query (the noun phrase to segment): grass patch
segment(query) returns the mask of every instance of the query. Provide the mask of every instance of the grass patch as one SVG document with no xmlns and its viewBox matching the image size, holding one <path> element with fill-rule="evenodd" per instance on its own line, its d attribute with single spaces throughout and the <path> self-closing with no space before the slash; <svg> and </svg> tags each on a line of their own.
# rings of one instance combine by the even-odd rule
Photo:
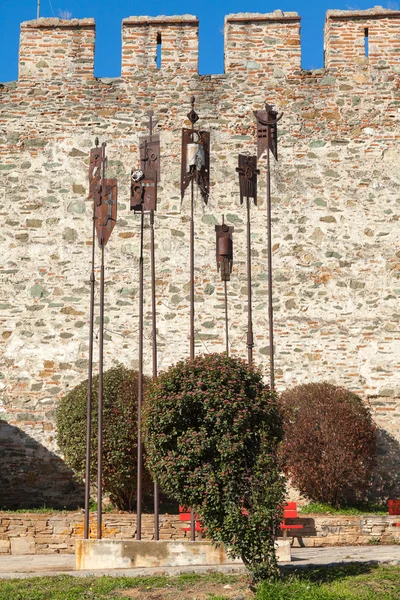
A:
<svg viewBox="0 0 400 600">
<path fill-rule="evenodd" d="M 298 509 L 303 514 L 322 514 L 339 515 L 358 516 L 370 514 L 379 515 L 388 515 L 388 511 L 386 505 L 378 504 L 361 504 L 356 506 L 348 507 L 336 508 L 328 504 L 320 503 L 311 503 Z"/>
<path fill-rule="evenodd" d="M 77 508 L 72 510 L 62 509 L 55 509 L 44 506 L 36 508 L 12 509 L 0 509 L 0 511 L 5 513 L 12 514 L 22 514 L 26 513 L 33 514 L 65 514 L 69 512 L 76 512 L 81 509 Z"/>
<path fill-rule="evenodd" d="M 40 507 L 17 509 L 0 508 L 0 512 L 11 514 L 62 514 L 75 513 L 84 510 L 84 507 L 68 508 L 59 509 L 51 507 L 44 506 Z M 168 515 L 178 515 L 179 513 L 178 503 L 174 502 L 162 501 L 160 504 L 160 513 Z M 126 511 L 119 511 L 112 503 L 104 503 L 102 507 L 102 513 L 129 514 L 135 514 L 134 512 L 130 513 Z M 150 503 L 148 506 L 144 506 L 142 512 L 146 514 L 153 514 L 153 504 Z M 90 500 L 89 508 L 90 512 L 97 512 L 97 502 L 93 500 Z"/>
<path fill-rule="evenodd" d="M 188 574 L 177 577 L 149 577 L 145 578 L 105 577 L 77 577 L 65 576 L 12 580 L 0 580 L 0 600 L 116 600 L 120 599 L 157 600 L 229 600 L 240 595 L 248 600 L 397 600 L 400 596 L 400 571 L 398 567 L 388 566 L 354 565 L 315 569 L 282 576 L 282 580 L 275 582 L 262 582 L 254 595 L 249 589 L 245 577 L 240 575 L 208 574 L 204 575 Z"/>
</svg>

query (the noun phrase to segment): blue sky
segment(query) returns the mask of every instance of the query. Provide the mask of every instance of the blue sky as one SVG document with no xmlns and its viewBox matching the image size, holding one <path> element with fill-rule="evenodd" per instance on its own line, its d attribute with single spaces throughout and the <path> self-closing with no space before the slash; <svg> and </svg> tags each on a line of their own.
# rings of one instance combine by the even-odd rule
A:
<svg viewBox="0 0 400 600">
<path fill-rule="evenodd" d="M 181 0 L 167 1 L 137 2 L 133 0 L 41 0 L 41 16 L 46 17 L 59 16 L 68 13 L 74 18 L 94 17 L 96 21 L 97 33 L 95 75 L 101 77 L 116 77 L 120 76 L 121 50 L 121 22 L 123 18 L 134 15 L 155 15 L 194 14 L 200 19 L 200 74 L 223 73 L 223 26 L 225 14 L 241 12 L 270 12 L 276 9 L 287 11 L 297 11 L 302 18 L 302 66 L 306 69 L 319 68 L 323 66 L 323 28 L 326 9 L 364 9 L 374 7 L 380 0 L 348 0 L 344 2 L 337 0 L 276 0 L 276 2 L 253 0 L 209 0 L 186 2 Z M 20 22 L 36 18 L 37 0 L 0 0 L 0 82 L 17 80 L 18 45 Z M 384 0 L 382 4 L 385 8 L 398 9 L 398 3 Z"/>
</svg>

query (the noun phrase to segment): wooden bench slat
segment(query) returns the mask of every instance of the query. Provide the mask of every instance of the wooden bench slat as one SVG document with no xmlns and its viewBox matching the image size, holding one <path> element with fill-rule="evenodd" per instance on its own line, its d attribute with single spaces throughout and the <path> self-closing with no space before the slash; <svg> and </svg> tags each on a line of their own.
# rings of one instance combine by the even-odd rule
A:
<svg viewBox="0 0 400 600">
<path fill-rule="evenodd" d="M 297 511 L 293 510 L 285 510 L 284 513 L 284 519 L 292 518 L 294 519 L 298 518 L 298 514 Z"/>
</svg>

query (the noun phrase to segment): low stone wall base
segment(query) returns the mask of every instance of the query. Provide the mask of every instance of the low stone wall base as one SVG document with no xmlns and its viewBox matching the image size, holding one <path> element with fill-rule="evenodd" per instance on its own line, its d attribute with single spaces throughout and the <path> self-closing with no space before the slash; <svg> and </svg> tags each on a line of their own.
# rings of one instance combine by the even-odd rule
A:
<svg viewBox="0 0 400 600">
<path fill-rule="evenodd" d="M 167 541 L 105 540 L 93 540 L 77 539 L 76 544 L 76 570 L 146 568 L 197 566 L 213 566 L 220 565 L 241 564 L 240 559 L 233 559 L 228 556 L 222 546 L 217 548 L 207 541 L 190 542 L 184 541 Z M 276 546 L 277 558 L 279 562 L 290 562 L 291 558 L 290 545 L 289 541 L 277 541 Z"/>
</svg>

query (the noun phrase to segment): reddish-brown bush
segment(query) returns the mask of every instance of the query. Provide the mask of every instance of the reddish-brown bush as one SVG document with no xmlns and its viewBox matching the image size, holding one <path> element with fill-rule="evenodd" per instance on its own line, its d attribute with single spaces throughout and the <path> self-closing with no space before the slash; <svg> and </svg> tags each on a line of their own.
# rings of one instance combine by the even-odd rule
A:
<svg viewBox="0 0 400 600">
<path fill-rule="evenodd" d="M 313 501 L 328 503 L 334 506 L 344 505 L 363 499 L 372 474 L 376 452 L 376 429 L 369 410 L 358 396 L 342 388 L 326 383 L 313 383 L 298 386 L 281 394 L 280 402 L 284 416 L 284 429 L 283 454 L 286 465 L 285 469 L 293 485 L 303 494 Z"/>
</svg>

